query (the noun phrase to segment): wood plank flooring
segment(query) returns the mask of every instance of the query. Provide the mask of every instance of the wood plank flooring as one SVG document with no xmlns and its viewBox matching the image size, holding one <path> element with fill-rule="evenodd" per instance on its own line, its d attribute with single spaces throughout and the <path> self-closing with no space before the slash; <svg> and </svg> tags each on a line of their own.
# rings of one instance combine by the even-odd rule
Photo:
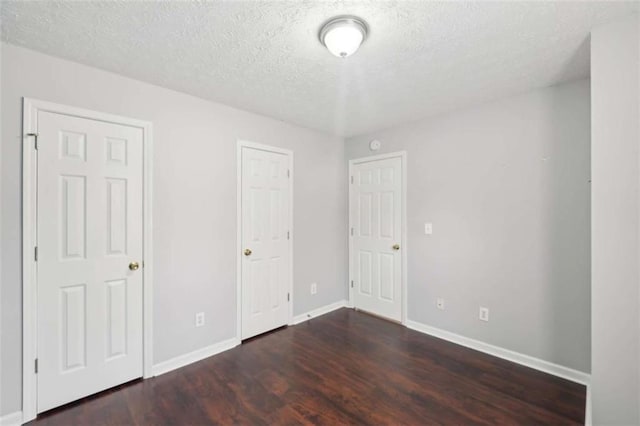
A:
<svg viewBox="0 0 640 426">
<path fill-rule="evenodd" d="M 348 309 L 342 309 L 309 321 L 257 337 L 232 350 L 152 379 L 136 381 L 43 414 L 32 425 L 179 425 L 244 424 L 259 425 L 320 424 L 417 425 L 440 424 L 468 425 L 475 424 L 563 425 L 584 424 L 585 387 L 565 380 L 407 329 L 400 325 Z"/>
</svg>

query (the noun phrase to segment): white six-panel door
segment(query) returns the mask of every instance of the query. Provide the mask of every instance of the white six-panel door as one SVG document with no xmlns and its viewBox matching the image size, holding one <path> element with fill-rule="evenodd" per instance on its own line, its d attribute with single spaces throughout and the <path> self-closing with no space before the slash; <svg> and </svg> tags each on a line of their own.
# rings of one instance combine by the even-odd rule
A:
<svg viewBox="0 0 640 426">
<path fill-rule="evenodd" d="M 143 227 L 143 129 L 48 112 L 38 112 L 37 239 L 38 247 L 37 270 L 37 351 L 38 361 L 37 384 L 37 411 L 41 412 L 142 376 L 143 372 L 143 292 L 142 283 Z"/>
<path fill-rule="evenodd" d="M 242 146 L 241 151 L 241 260 L 241 338 L 246 339 L 287 324 L 289 319 L 290 264 L 291 260 L 289 239 L 290 231 L 289 227 L 291 210 L 290 201 L 290 155 Z"/>
<path fill-rule="evenodd" d="M 351 240 L 351 255 L 352 299 L 355 308 L 397 321 L 402 321 L 402 202 L 402 187 L 403 183 L 402 160 L 399 156 L 392 158 L 358 162 L 352 165 L 352 176 L 350 196 Z"/>
</svg>

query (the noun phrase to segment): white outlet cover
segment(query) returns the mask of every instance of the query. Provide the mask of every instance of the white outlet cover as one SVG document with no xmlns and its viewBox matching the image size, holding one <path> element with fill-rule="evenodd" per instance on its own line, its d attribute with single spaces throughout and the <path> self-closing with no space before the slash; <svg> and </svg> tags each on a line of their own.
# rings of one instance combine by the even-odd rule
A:
<svg viewBox="0 0 640 426">
<path fill-rule="evenodd" d="M 438 309 L 443 310 L 445 309 L 444 299 L 442 298 L 438 298 L 436 302 L 436 305 Z"/>
<path fill-rule="evenodd" d="M 311 283 L 310 287 L 310 291 L 312 295 L 316 294 L 317 292 L 317 283 Z"/>
<path fill-rule="evenodd" d="M 433 228 L 432 223 L 425 223 L 424 228 L 425 235 L 431 235 L 433 232 Z"/>
<path fill-rule="evenodd" d="M 489 321 L 489 309 L 485 307 L 480 307 L 479 312 L 479 319 L 482 321 Z"/>
<path fill-rule="evenodd" d="M 198 327 L 203 326 L 205 322 L 205 319 L 204 312 L 199 312 L 201 313 L 197 313 L 195 317 L 195 326 Z"/>
</svg>

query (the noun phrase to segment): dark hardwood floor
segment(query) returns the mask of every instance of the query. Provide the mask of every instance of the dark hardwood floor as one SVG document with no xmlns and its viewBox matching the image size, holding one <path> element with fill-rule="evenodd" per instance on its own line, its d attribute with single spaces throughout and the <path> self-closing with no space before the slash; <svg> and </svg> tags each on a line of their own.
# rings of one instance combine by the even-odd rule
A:
<svg viewBox="0 0 640 426">
<path fill-rule="evenodd" d="M 483 424 L 557 425 L 584 424 L 585 387 L 565 380 L 407 329 L 400 325 L 348 309 L 342 309 L 309 321 L 255 338 L 232 350 L 152 379 L 136 381 L 44 414 L 31 424 L 42 425 L 142 425 L 269 424 L 277 425 L 300 424 L 404 424 L 408 425 L 451 424 L 460 425 Z"/>
</svg>

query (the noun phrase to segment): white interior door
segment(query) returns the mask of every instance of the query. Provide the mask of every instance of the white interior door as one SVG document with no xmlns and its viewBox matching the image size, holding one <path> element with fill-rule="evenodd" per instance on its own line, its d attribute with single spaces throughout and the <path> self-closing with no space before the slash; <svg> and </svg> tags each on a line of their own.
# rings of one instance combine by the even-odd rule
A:
<svg viewBox="0 0 640 426">
<path fill-rule="evenodd" d="M 402 221 L 402 159 L 398 157 L 360 162 L 353 164 L 350 204 L 350 213 L 352 226 L 351 275 L 353 282 L 352 296 L 355 308 L 397 321 L 402 320 L 402 250 L 401 243 Z"/>
<path fill-rule="evenodd" d="M 290 235 L 289 224 L 290 214 L 290 155 L 242 146 L 241 151 L 241 232 L 242 251 L 241 258 L 241 338 L 246 339 L 287 324 L 289 317 L 290 265 L 291 258 L 289 241 Z"/>
<path fill-rule="evenodd" d="M 142 376 L 143 372 L 143 295 L 141 266 L 143 251 L 143 150 L 142 129 L 48 112 L 38 112 L 37 241 L 37 354 L 38 360 L 37 383 L 37 411 L 41 412 Z"/>
</svg>

